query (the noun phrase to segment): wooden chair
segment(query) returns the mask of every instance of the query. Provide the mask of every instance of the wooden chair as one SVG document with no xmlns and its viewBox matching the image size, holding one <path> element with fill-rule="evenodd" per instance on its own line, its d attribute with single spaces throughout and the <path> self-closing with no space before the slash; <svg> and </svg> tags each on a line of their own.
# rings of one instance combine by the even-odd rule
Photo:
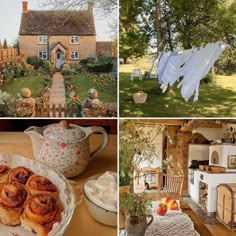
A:
<svg viewBox="0 0 236 236">
<path fill-rule="evenodd" d="M 131 81 L 133 81 L 135 77 L 138 77 L 140 81 L 141 79 L 142 81 L 142 76 L 141 69 L 137 68 L 133 69 L 130 75 L 130 76 Z"/>
<path fill-rule="evenodd" d="M 159 183 L 160 188 L 160 192 L 170 192 L 179 194 L 181 197 L 182 195 L 183 190 L 184 176 L 178 176 L 167 174 L 161 173 L 160 172 L 159 177 L 160 185 Z"/>
</svg>

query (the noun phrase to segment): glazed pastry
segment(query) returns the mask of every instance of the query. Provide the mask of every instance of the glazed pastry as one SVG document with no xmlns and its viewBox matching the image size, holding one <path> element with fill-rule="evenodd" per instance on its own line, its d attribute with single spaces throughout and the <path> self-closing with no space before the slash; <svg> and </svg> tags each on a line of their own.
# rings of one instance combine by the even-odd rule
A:
<svg viewBox="0 0 236 236">
<path fill-rule="evenodd" d="M 8 181 L 11 182 L 17 182 L 25 185 L 28 179 L 33 173 L 32 171 L 27 168 L 20 166 L 15 168 L 14 168 L 10 171 Z"/>
<path fill-rule="evenodd" d="M 21 225 L 26 229 L 31 231 L 36 232 L 37 236 L 45 236 L 49 233 L 52 228 L 54 223 L 62 221 L 61 220 L 61 215 L 60 215 L 63 209 L 62 207 L 57 200 L 52 194 L 44 193 L 40 193 L 31 196 L 26 203 L 24 211 L 21 217 Z"/>
<path fill-rule="evenodd" d="M 58 192 L 57 188 L 48 178 L 38 175 L 31 175 L 26 184 L 26 186 L 30 194 L 36 194 L 41 192 L 45 193 L 49 193 L 54 195 L 56 197 L 58 196 Z"/>
<path fill-rule="evenodd" d="M 9 175 L 10 169 L 8 166 L 4 165 L 0 165 L 0 183 L 2 183 L 6 181 L 7 181 Z"/>
<path fill-rule="evenodd" d="M 23 211 L 25 200 L 26 202 L 27 196 L 27 192 L 24 186 L 24 185 L 15 182 L 13 183 L 1 183 L 0 186 L 0 222 L 4 224 L 5 225 L 13 226 L 21 224 L 20 223 L 20 217 Z"/>
</svg>

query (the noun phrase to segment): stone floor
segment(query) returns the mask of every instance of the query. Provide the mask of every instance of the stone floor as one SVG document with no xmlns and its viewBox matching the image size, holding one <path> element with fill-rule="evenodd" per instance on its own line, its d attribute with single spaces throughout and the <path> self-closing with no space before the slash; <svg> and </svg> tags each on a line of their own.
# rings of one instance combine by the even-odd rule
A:
<svg viewBox="0 0 236 236">
<path fill-rule="evenodd" d="M 202 221 L 209 229 L 212 233 L 212 235 L 217 236 L 236 236 L 236 231 L 234 232 L 232 232 L 218 220 L 217 220 L 215 216 L 208 216 L 206 211 L 200 206 L 195 203 L 188 197 L 184 197 L 184 199 L 188 204 L 191 208 Z"/>
</svg>

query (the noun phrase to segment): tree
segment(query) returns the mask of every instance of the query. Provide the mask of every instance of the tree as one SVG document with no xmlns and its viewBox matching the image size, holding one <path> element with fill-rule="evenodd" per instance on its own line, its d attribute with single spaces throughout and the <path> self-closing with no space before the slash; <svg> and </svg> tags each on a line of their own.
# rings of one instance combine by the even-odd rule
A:
<svg viewBox="0 0 236 236">
<path fill-rule="evenodd" d="M 13 48 L 16 48 L 19 54 L 19 37 L 17 37 L 13 42 Z"/>
<path fill-rule="evenodd" d="M 0 39 L 0 49 L 2 49 L 2 44 Z"/>
<path fill-rule="evenodd" d="M 43 0 L 42 2 L 42 6 L 45 7 L 52 7 L 55 9 L 80 9 L 86 7 L 87 7 L 88 1 L 90 0 Z M 115 11 L 117 8 L 117 0 L 94 0 L 95 8 L 102 12 L 104 16 L 110 16 L 114 10 Z"/>
<path fill-rule="evenodd" d="M 7 49 L 8 47 L 7 41 L 8 40 L 4 39 L 3 46 L 4 49 Z"/>
<path fill-rule="evenodd" d="M 209 42 L 227 39 L 228 41 L 229 35 L 236 34 L 236 2 L 229 0 L 172 0 L 135 0 L 129 1 L 121 0 L 120 21 L 120 50 L 122 57 L 124 53 L 127 57 L 136 56 L 141 56 L 146 52 L 147 48 L 155 49 L 156 52 L 163 51 L 164 48 L 168 50 L 173 50 L 177 48 L 188 49 L 194 47 L 203 45 Z M 137 44 L 137 50 L 134 50 L 136 46 Z"/>
<path fill-rule="evenodd" d="M 119 47 L 120 58 L 124 58 L 124 63 L 126 63 L 128 57 L 134 56 L 137 57 L 144 55 L 145 52 L 147 48 L 149 40 L 147 32 L 148 29 L 144 30 L 143 31 L 142 26 L 140 23 L 141 17 L 140 19 L 141 14 L 144 14 L 145 1 L 139 0 L 132 0 L 130 1 L 122 0 L 120 1 L 122 6 L 120 10 L 119 33 L 120 37 L 120 49 Z"/>
</svg>

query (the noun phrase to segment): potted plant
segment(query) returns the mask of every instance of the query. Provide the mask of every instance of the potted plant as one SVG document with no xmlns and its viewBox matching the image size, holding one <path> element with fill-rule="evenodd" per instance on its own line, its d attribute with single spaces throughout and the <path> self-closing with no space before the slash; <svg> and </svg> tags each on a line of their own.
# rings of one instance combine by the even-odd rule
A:
<svg viewBox="0 0 236 236">
<path fill-rule="evenodd" d="M 151 224 L 153 220 L 153 216 L 152 215 L 148 213 L 148 207 L 149 209 L 151 203 L 151 199 L 148 198 L 148 194 L 144 192 L 142 193 L 136 193 L 127 192 L 123 193 L 120 199 L 120 209 L 122 213 L 126 216 L 125 227 L 126 231 L 129 236 L 143 236 L 147 227 L 147 226 Z M 150 218 L 149 222 L 147 224 L 147 218 Z"/>
</svg>

